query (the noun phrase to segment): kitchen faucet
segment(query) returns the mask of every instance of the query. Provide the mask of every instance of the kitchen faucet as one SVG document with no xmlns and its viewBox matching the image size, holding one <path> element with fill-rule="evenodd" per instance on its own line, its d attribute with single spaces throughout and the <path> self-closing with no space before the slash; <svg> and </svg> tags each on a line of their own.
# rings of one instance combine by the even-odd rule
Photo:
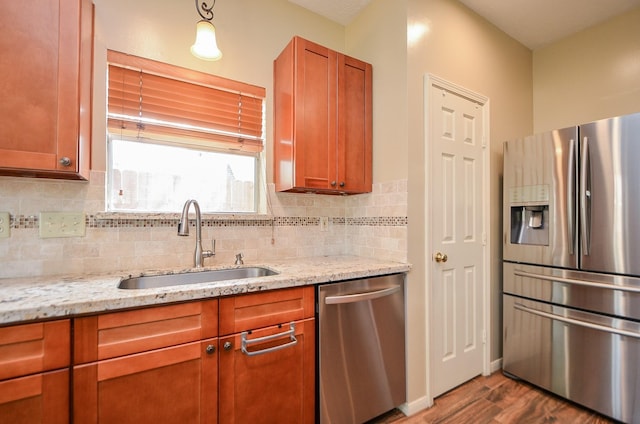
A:
<svg viewBox="0 0 640 424">
<path fill-rule="evenodd" d="M 199 268 L 203 266 L 203 259 L 209 257 L 215 256 L 215 240 L 212 241 L 213 250 L 203 250 L 202 243 L 201 229 L 202 225 L 200 208 L 198 203 L 195 199 L 190 199 L 185 202 L 182 213 L 177 232 L 178 236 L 189 236 L 189 220 L 188 216 L 191 203 L 194 206 L 196 214 L 196 245 L 194 255 L 194 267 Z"/>
</svg>

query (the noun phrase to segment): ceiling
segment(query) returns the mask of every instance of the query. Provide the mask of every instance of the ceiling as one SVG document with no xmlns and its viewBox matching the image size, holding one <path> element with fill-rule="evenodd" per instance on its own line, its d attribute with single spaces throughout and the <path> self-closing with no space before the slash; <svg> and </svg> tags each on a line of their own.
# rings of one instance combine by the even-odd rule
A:
<svg viewBox="0 0 640 424">
<path fill-rule="evenodd" d="M 546 45 L 632 9 L 640 6 L 640 0 L 480 0 L 459 0 L 459 1 L 532 50 Z M 347 25 L 372 0 L 288 0 L 343 25 Z"/>
</svg>

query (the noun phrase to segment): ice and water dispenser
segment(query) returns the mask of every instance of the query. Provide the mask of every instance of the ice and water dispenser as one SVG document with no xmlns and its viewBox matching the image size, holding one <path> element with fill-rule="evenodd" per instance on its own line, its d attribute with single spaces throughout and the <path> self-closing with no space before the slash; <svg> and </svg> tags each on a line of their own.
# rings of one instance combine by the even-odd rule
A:
<svg viewBox="0 0 640 424">
<path fill-rule="evenodd" d="M 537 245 L 549 245 L 549 185 L 537 185 L 535 186 L 527 186 L 513 187 L 509 189 L 510 215 L 510 242 L 514 244 Z"/>
</svg>

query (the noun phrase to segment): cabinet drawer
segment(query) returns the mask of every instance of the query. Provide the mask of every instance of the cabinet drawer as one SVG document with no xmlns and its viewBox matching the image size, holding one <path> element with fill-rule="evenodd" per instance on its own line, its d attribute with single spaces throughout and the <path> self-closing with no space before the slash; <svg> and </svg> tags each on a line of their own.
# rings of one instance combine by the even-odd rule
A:
<svg viewBox="0 0 640 424">
<path fill-rule="evenodd" d="M 105 314 L 89 317 L 79 318 L 74 321 L 74 363 L 78 364 L 122 356 L 195 341 L 216 336 L 218 324 L 217 315 L 218 300 L 204 301 Z"/>
<path fill-rule="evenodd" d="M 48 322 L 18 325 L 0 328 L 0 380 L 46 371 L 69 366 L 70 362 L 70 320 L 60 320 Z"/>
<path fill-rule="evenodd" d="M 220 299 L 219 317 L 220 321 L 219 333 L 222 335 L 229 334 L 309 318 L 314 316 L 314 290 L 313 286 L 308 286 L 261 292 L 224 298 Z"/>
</svg>

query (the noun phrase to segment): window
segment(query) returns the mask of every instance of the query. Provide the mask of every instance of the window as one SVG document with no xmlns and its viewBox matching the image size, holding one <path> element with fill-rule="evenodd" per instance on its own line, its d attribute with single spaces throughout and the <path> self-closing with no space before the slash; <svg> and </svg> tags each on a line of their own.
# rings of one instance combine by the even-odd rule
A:
<svg viewBox="0 0 640 424">
<path fill-rule="evenodd" d="M 232 213 L 254 213 L 258 211 L 260 192 L 264 137 L 264 88 L 254 86 L 117 52 L 108 51 L 108 132 L 107 203 L 109 211 L 179 212 L 187 199 L 197 199 L 203 212 Z"/>
</svg>

